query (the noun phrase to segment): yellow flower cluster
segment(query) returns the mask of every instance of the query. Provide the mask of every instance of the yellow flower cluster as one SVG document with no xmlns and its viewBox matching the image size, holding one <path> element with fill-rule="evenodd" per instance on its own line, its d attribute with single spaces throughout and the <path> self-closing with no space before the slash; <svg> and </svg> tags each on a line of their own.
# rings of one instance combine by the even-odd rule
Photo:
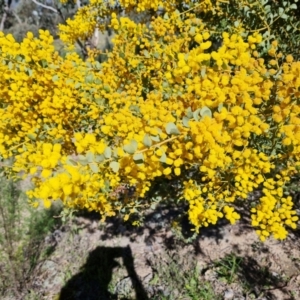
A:
<svg viewBox="0 0 300 300">
<path fill-rule="evenodd" d="M 152 9 L 156 10 L 159 6 L 162 7 L 163 7 L 163 1 L 159 0 L 138 0 L 140 1 L 132 0 L 121 0 L 120 3 L 124 8 L 135 7 L 138 12 L 147 10 Z"/>
<path fill-rule="evenodd" d="M 129 9 L 136 9 L 137 12 L 141 12 L 149 10 L 153 10 L 155 11 L 160 8 L 165 10 L 167 12 L 171 12 L 175 10 L 180 5 L 182 5 L 182 1 L 176 0 L 163 1 L 161 0 L 121 0 L 119 1 L 122 7 L 128 10 Z M 184 0 L 184 4 L 188 7 L 194 6 L 194 10 L 198 12 L 202 11 L 206 12 L 210 11 L 214 9 L 214 7 L 211 1 L 209 0 L 202 0 L 195 3 L 194 1 L 188 0 Z M 215 5 L 218 7 L 220 1 L 216 1 Z"/>
<path fill-rule="evenodd" d="M 61 144 L 55 144 L 53 145 L 49 143 L 37 143 L 37 149 L 35 150 L 31 147 L 31 151 L 20 148 L 19 151 L 23 153 L 16 156 L 16 161 L 14 165 L 14 171 L 18 172 L 22 171 L 25 165 L 27 165 L 30 174 L 35 175 L 38 170 L 38 166 L 42 168 L 41 177 L 43 178 L 47 178 L 51 176 L 53 171 L 57 166 L 61 158 Z"/>
<path fill-rule="evenodd" d="M 100 65 L 91 55 L 85 63 L 74 52 L 62 58 L 53 50 L 51 36 L 42 30 L 38 39 L 29 33 L 22 43 L 16 43 L 11 35 L 0 35 L 0 72 L 3 77 L 0 90 L 0 154 L 3 159 L 14 158 L 12 170 L 19 173 L 31 174 L 35 188 L 27 193 L 34 203 L 41 198 L 47 208 L 55 199 L 62 199 L 66 206 L 85 208 L 98 211 L 108 217 L 121 210 L 127 219 L 130 214 L 139 212 L 150 203 L 147 194 L 156 178 L 176 179 L 178 186 L 178 196 L 189 204 L 188 217 L 196 229 L 213 224 L 223 217 L 233 224 L 241 217 L 233 207 L 236 200 L 248 201 L 248 194 L 262 188 L 264 196 L 252 206 L 252 224 L 262 240 L 271 235 L 279 239 L 286 237 L 288 227 L 295 228 L 297 219 L 291 198 L 283 195 L 290 176 L 297 176 L 300 163 L 300 112 L 299 93 L 300 64 L 287 55 L 285 64 L 279 64 L 276 52 L 276 42 L 272 44 L 270 54 L 275 62 L 270 63 L 272 70 L 257 53 L 262 36 L 256 33 L 246 35 L 211 32 L 204 22 L 191 12 L 181 14 L 170 8 L 168 17 L 154 17 L 149 25 L 138 24 L 127 18 L 121 18 L 105 9 L 101 1 L 92 1 L 90 5 L 79 11 L 74 20 L 63 28 L 66 42 L 71 43 L 79 38 L 84 39 L 93 32 L 98 16 L 111 16 L 110 26 L 116 30 L 113 50 L 107 54 L 107 60 Z M 139 1 L 140 9 L 149 9 L 150 1 Z M 223 41 L 219 48 L 212 46 L 216 37 Z M 176 6 L 176 1 L 164 1 L 163 5 Z M 130 7 L 133 3 L 125 1 L 121 4 Z M 82 27 L 75 29 L 79 21 Z M 91 7 L 95 13 L 89 14 Z"/>
<path fill-rule="evenodd" d="M 265 181 L 263 190 L 264 196 L 260 200 L 260 204 L 255 208 L 251 208 L 252 216 L 252 225 L 259 228 L 256 232 L 263 242 L 272 233 L 276 239 L 285 239 L 288 233 L 285 227 L 288 226 L 294 229 L 297 227 L 298 216 L 296 216 L 296 212 L 293 208 L 292 196 L 283 197 L 283 187 L 284 183 L 290 180 L 287 170 L 276 175 L 275 179 L 271 178 Z"/>
<path fill-rule="evenodd" d="M 177 8 L 182 5 L 182 1 L 176 0 L 170 0 L 166 1 L 158 0 L 122 0 L 118 1 L 112 0 L 108 1 L 98 0 L 91 0 L 88 5 L 85 6 L 78 9 L 73 19 L 68 19 L 65 24 L 59 24 L 60 39 L 68 45 L 71 50 L 78 40 L 86 41 L 94 33 L 95 29 L 105 30 L 105 26 L 99 22 L 99 18 L 103 19 L 111 17 L 111 27 L 115 30 L 119 30 L 119 23 L 118 18 L 115 12 L 111 13 L 111 9 L 117 5 L 126 11 L 130 11 L 134 10 L 138 13 L 149 11 L 156 11 L 161 8 L 166 14 L 173 14 L 175 11 L 175 15 L 180 14 Z M 209 0 L 203 0 L 195 2 L 190 0 L 184 1 L 184 5 L 195 12 L 199 13 L 204 12 L 206 13 L 220 11 L 219 5 L 223 2 L 227 2 L 222 0 L 217 0 L 214 4 Z M 65 4 L 68 0 L 60 0 L 61 3 Z"/>
<path fill-rule="evenodd" d="M 90 1 L 89 5 L 79 8 L 75 15 L 73 19 L 67 19 L 65 24 L 60 24 L 58 25 L 60 33 L 60 39 L 68 45 L 70 50 L 78 40 L 85 41 L 89 39 L 93 34 L 96 28 L 102 30 L 106 27 L 98 22 L 99 18 L 103 18 L 108 17 L 109 13 L 106 9 L 106 5 L 105 1 L 99 0 Z"/>
</svg>

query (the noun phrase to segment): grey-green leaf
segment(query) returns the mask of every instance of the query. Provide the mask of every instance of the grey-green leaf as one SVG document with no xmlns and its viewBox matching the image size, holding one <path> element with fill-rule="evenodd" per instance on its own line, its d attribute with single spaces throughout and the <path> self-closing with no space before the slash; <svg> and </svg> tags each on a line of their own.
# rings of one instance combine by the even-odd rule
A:
<svg viewBox="0 0 300 300">
<path fill-rule="evenodd" d="M 94 173 L 98 173 L 99 172 L 99 168 L 97 164 L 95 163 L 90 163 L 89 165 L 91 169 L 93 172 Z"/>
<path fill-rule="evenodd" d="M 103 87 L 105 91 L 109 93 L 110 91 L 110 87 L 108 85 L 104 85 L 104 87 Z"/>
<path fill-rule="evenodd" d="M 106 159 L 110 159 L 112 154 L 112 151 L 110 147 L 107 147 L 104 152 L 104 156 Z"/>
<path fill-rule="evenodd" d="M 114 161 L 113 161 L 111 162 L 110 163 L 110 167 L 113 171 L 113 172 L 117 173 L 119 169 L 119 167 L 120 167 L 118 162 Z"/>
<path fill-rule="evenodd" d="M 199 121 L 200 117 L 199 119 L 199 114 L 201 110 L 202 109 L 197 109 L 197 110 L 193 112 L 193 118 L 197 121 Z"/>
<path fill-rule="evenodd" d="M 208 107 L 204 106 L 201 110 L 200 113 L 202 117 L 209 116 L 210 118 L 212 117 L 212 113 L 210 109 Z"/>
<path fill-rule="evenodd" d="M 66 78 L 66 82 L 67 86 L 68 84 L 72 84 L 74 82 L 73 79 L 69 78 L 67 80 Z"/>
<path fill-rule="evenodd" d="M 152 141 L 149 135 L 147 134 L 146 134 L 143 140 L 143 144 L 147 147 L 151 147 L 152 143 Z"/>
<path fill-rule="evenodd" d="M 124 151 L 130 154 L 134 154 L 136 151 L 138 147 L 138 145 L 137 141 L 133 140 L 131 140 L 130 144 L 126 145 L 123 147 Z"/>
<path fill-rule="evenodd" d="M 150 54 L 149 54 L 148 50 L 145 49 L 144 51 L 144 55 L 146 58 L 150 58 Z"/>
<path fill-rule="evenodd" d="M 58 75 L 54 75 L 52 78 L 52 81 L 55 82 L 59 80 L 59 76 Z"/>
<path fill-rule="evenodd" d="M 152 136 L 151 134 L 151 140 L 156 141 L 154 142 L 159 142 L 160 140 L 160 139 L 159 135 L 156 136 Z"/>
<path fill-rule="evenodd" d="M 140 113 L 140 107 L 137 105 L 130 105 L 129 109 L 133 112 Z"/>
<path fill-rule="evenodd" d="M 81 83 L 77 82 L 74 86 L 75 89 L 79 89 L 77 88 L 81 87 Z"/>
<path fill-rule="evenodd" d="M 189 125 L 189 121 L 190 119 L 188 117 L 184 116 L 182 120 L 184 126 L 188 128 L 191 127 Z"/>
<path fill-rule="evenodd" d="M 190 34 L 194 36 L 196 33 L 196 27 L 194 26 L 192 26 L 189 32 Z"/>
<path fill-rule="evenodd" d="M 26 68 L 26 73 L 27 71 L 28 76 L 32 76 L 33 74 L 33 70 L 28 68 Z"/>
<path fill-rule="evenodd" d="M 94 162 L 95 158 L 94 154 L 90 151 L 88 152 L 87 153 L 86 157 L 89 163 L 90 163 Z"/>
<path fill-rule="evenodd" d="M 223 107 L 223 103 L 220 103 L 218 106 L 218 112 L 220 113 Z"/>
<path fill-rule="evenodd" d="M 284 8 L 280 7 L 279 8 L 279 13 L 280 15 L 283 14 L 284 10 Z"/>
<path fill-rule="evenodd" d="M 138 154 L 134 154 L 133 159 L 134 160 L 136 164 L 142 164 L 144 161 L 144 157 L 142 153 L 136 153 Z"/>
<path fill-rule="evenodd" d="M 191 119 L 192 117 L 193 119 L 193 113 L 191 107 L 190 107 L 188 108 L 187 108 L 186 112 L 186 116 Z"/>
<path fill-rule="evenodd" d="M 117 160 L 118 156 L 118 150 L 116 149 L 114 149 L 112 153 L 113 158 L 116 158 Z"/>
<path fill-rule="evenodd" d="M 89 162 L 88 161 L 84 156 L 83 159 L 81 155 L 81 158 L 78 159 L 79 163 L 84 166 L 86 166 Z"/>
<path fill-rule="evenodd" d="M 67 157 L 66 162 L 67 165 L 73 166 L 77 166 L 77 165 L 76 161 L 71 158 L 72 157 Z"/>
<path fill-rule="evenodd" d="M 164 152 L 160 158 L 160 162 L 165 163 L 167 158 L 166 154 Z"/>
<path fill-rule="evenodd" d="M 94 78 L 93 74 L 90 74 L 85 77 L 85 82 L 87 83 L 91 83 L 89 84 L 93 83 L 94 79 Z"/>
<path fill-rule="evenodd" d="M 170 122 L 171 123 L 167 123 L 166 127 L 166 131 L 169 135 L 173 134 L 177 135 L 180 134 L 180 133 L 177 127 L 174 123 Z"/>
<path fill-rule="evenodd" d="M 26 135 L 29 136 L 27 137 L 33 141 L 37 140 L 36 139 L 36 135 L 31 133 Z"/>
<path fill-rule="evenodd" d="M 102 155 L 96 155 L 95 158 L 95 162 L 100 163 L 98 162 L 103 162 L 105 159 L 104 155 L 100 154 Z"/>
</svg>

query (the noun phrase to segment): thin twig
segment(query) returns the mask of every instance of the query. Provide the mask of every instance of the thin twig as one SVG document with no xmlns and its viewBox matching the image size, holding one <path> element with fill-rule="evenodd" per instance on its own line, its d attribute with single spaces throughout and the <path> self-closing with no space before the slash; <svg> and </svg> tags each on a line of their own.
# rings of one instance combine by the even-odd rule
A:
<svg viewBox="0 0 300 300">
<path fill-rule="evenodd" d="M 58 11 L 54 8 L 50 6 L 44 5 L 46 4 L 41 3 L 36 0 L 32 0 L 36 5 L 37 3 L 37 5 L 49 10 L 54 11 L 52 12 L 58 13 Z"/>
<path fill-rule="evenodd" d="M 11 10 L 11 12 L 17 20 L 19 24 L 22 24 L 22 20 L 20 18 L 15 12 L 16 11 Z"/>
<path fill-rule="evenodd" d="M 7 13 L 8 7 L 6 7 L 5 6 L 4 11 L 1 21 L 0 26 L 0 31 L 3 31 L 4 27 L 4 23 L 5 23 L 7 17 Z"/>
</svg>

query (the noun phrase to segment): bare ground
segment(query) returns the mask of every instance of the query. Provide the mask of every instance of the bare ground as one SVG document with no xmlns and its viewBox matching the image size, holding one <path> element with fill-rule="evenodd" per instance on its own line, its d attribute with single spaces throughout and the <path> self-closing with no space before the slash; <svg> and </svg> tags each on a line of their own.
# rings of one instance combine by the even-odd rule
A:
<svg viewBox="0 0 300 300">
<path fill-rule="evenodd" d="M 44 246 L 47 256 L 37 266 L 28 282 L 29 289 L 24 295 L 24 299 L 94 300 L 99 299 L 216 299 L 280 299 L 300 299 L 300 230 L 292 232 L 283 243 L 272 239 L 261 244 L 252 227 L 248 225 L 247 217 L 233 226 L 224 222 L 210 228 L 203 229 L 195 240 L 191 241 L 189 227 L 184 219 L 179 219 L 179 212 L 161 207 L 149 212 L 143 226 L 136 228 L 117 219 L 110 219 L 104 224 L 100 223 L 97 215 L 91 214 L 79 215 L 67 224 L 60 227 L 45 239 Z M 189 287 L 189 283 L 178 275 L 183 274 L 187 278 L 196 267 L 199 282 L 207 282 L 215 296 L 200 296 L 186 297 L 182 290 Z M 176 226 L 178 219 L 181 224 Z"/>
</svg>

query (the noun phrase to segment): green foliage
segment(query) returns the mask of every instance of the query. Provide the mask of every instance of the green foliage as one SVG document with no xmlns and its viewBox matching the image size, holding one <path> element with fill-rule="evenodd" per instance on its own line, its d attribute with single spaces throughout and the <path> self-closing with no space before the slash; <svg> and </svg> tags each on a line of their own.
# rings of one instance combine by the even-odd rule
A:
<svg viewBox="0 0 300 300">
<path fill-rule="evenodd" d="M 0 177 L 0 186 L 1 190 L 0 201 L 0 270 L 1 274 L 0 285 L 0 297 L 9 297 L 20 298 L 23 292 L 26 288 L 26 283 L 29 279 L 32 271 L 37 264 L 44 256 L 49 254 L 49 248 L 43 252 L 41 247 L 45 236 L 54 229 L 58 222 L 52 217 L 59 212 L 60 207 L 54 206 L 49 210 L 42 210 L 38 212 L 27 204 L 26 198 L 21 191 L 19 186 L 19 182 L 14 182 L 11 180 L 7 180 L 2 171 Z"/>
<path fill-rule="evenodd" d="M 161 260 L 163 258 L 157 258 L 153 267 L 156 271 L 152 279 L 149 283 L 155 290 L 159 287 L 163 287 L 163 291 L 158 289 L 158 290 L 153 299 L 158 300 L 164 299 L 173 300 L 178 299 L 201 300 L 215 300 L 220 299 L 220 296 L 215 293 L 210 283 L 205 281 L 202 277 L 200 268 L 195 263 L 190 261 L 184 262 L 181 260 L 185 259 L 177 254 L 169 254 Z"/>
<path fill-rule="evenodd" d="M 277 51 L 278 39 L 283 38 L 275 25 L 281 20 L 287 21 L 287 12 L 293 19 L 296 6 L 284 4 L 275 20 L 268 20 L 267 2 L 247 0 L 240 2 L 187 1 L 188 5 L 165 1 L 161 4 L 165 10 L 164 18 L 154 17 L 150 24 L 138 24 L 127 18 L 121 18 L 103 2 L 92 1 L 86 8 L 79 9 L 74 19 L 60 26 L 61 39 L 71 46 L 79 41 L 86 42 L 105 26 L 100 17 L 106 17 L 116 32 L 113 51 L 109 53 L 107 62 L 102 64 L 96 61 L 97 49 L 89 49 L 87 62 L 71 53 L 64 58 L 58 57 L 52 45 L 53 38 L 48 32 L 40 31 L 40 40 L 30 32 L 21 44 L 16 43 L 11 35 L 1 37 L 3 48 L 1 69 L 8 81 L 2 83 L 2 93 L 5 104 L 3 122 L 2 130 L 3 158 L 13 157 L 15 161 L 12 168 L 14 172 L 24 171 L 32 175 L 35 188 L 27 193 L 36 207 L 40 198 L 47 208 L 58 198 L 67 206 L 98 211 L 105 217 L 112 216 L 121 211 L 127 221 L 132 212 L 141 212 L 152 204 L 147 194 L 155 178 L 177 178 L 182 185 L 176 196 L 189 204 L 188 216 L 196 230 L 217 223 L 220 218 L 227 218 L 233 225 L 240 217 L 231 203 L 241 198 L 246 199 L 254 189 L 264 189 L 265 196 L 258 200 L 251 210 L 252 224 L 263 241 L 272 234 L 280 240 L 287 236 L 286 226 L 296 229 L 298 220 L 291 197 L 283 198 L 283 190 L 290 175 L 296 173 L 292 166 L 297 164 L 299 139 L 298 64 L 291 55 L 285 57 Z M 158 4 L 149 6 L 146 0 L 129 7 L 127 1 L 119 1 L 124 10 L 140 11 L 156 9 Z M 120 187 L 133 188 L 134 192 L 124 200 L 120 195 Z M 30 95 L 26 99 L 26 111 L 19 113 L 19 101 L 23 101 L 23 95 Z M 199 169 L 194 179 L 186 170 Z M 272 48 L 265 48 L 267 42 L 271 42 Z M 270 56 L 266 62 L 260 57 Z M 31 50 L 26 54 L 28 44 Z"/>
<path fill-rule="evenodd" d="M 256 31 L 260 32 L 263 36 L 263 42 L 259 45 L 262 51 L 262 54 L 266 54 L 270 46 L 272 40 L 277 39 L 281 52 L 292 54 L 297 61 L 300 57 L 300 30 L 299 7 L 298 0 L 280 0 L 276 1 L 262 0 L 247 0 L 241 1 L 235 0 L 225 3 L 221 3 L 220 6 L 225 10 L 220 14 L 216 9 L 215 13 L 202 13 L 201 16 L 206 23 L 217 32 L 227 31 L 232 33 L 243 31 L 244 36 L 246 36 L 250 33 Z M 215 39 L 215 47 L 218 47 L 218 45 L 221 41 Z"/>
<path fill-rule="evenodd" d="M 224 258 L 219 261 L 215 263 L 216 271 L 219 277 L 224 279 L 227 283 L 231 284 L 232 283 L 237 279 L 237 275 L 240 270 L 240 265 L 242 262 L 242 258 L 237 256 L 233 253 L 226 255 Z"/>
</svg>

